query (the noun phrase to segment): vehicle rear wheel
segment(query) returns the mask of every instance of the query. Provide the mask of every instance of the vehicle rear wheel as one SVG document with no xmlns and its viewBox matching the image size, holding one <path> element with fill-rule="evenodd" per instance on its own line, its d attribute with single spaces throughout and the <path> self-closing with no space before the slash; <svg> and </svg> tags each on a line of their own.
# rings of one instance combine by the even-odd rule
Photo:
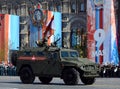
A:
<svg viewBox="0 0 120 89">
<path fill-rule="evenodd" d="M 73 68 L 71 68 L 63 70 L 63 74 L 62 77 L 63 75 L 63 80 L 65 84 L 70 85 L 77 85 L 79 81 L 79 75 L 77 70 Z"/>
<path fill-rule="evenodd" d="M 44 84 L 49 84 L 52 80 L 54 78 L 50 77 L 39 77 L 39 80 Z"/>
<path fill-rule="evenodd" d="M 90 85 L 94 83 L 95 82 L 95 78 L 93 77 L 81 77 L 81 81 L 86 85 Z"/>
<path fill-rule="evenodd" d="M 27 84 L 32 84 L 34 82 L 35 78 L 35 77 L 32 71 L 29 67 L 23 67 L 20 71 L 20 81 L 21 79 L 22 83 Z"/>
</svg>

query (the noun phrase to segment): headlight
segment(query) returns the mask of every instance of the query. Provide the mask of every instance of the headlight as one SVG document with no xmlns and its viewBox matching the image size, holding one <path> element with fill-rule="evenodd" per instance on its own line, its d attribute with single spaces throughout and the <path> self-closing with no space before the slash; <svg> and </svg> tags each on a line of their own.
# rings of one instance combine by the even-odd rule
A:
<svg viewBox="0 0 120 89">
<path fill-rule="evenodd" d="M 83 70 L 85 70 L 85 66 L 83 66 L 79 67 Z"/>
<path fill-rule="evenodd" d="M 87 65 L 79 67 L 83 70 L 89 71 L 90 70 L 95 70 L 95 66 L 93 65 Z"/>
<path fill-rule="evenodd" d="M 98 64 L 94 67 L 96 67 L 96 69 L 100 69 L 100 65 Z"/>
</svg>

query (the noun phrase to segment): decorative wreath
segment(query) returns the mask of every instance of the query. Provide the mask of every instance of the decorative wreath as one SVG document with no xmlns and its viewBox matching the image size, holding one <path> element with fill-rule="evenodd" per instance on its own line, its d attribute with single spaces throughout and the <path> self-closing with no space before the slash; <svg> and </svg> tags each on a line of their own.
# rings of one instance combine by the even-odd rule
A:
<svg viewBox="0 0 120 89">
<path fill-rule="evenodd" d="M 34 9 L 34 7 L 30 7 L 28 10 L 28 12 L 30 16 L 31 22 L 32 20 L 33 25 L 38 26 L 38 27 L 43 25 L 44 21 L 44 17 L 42 9 Z"/>
</svg>

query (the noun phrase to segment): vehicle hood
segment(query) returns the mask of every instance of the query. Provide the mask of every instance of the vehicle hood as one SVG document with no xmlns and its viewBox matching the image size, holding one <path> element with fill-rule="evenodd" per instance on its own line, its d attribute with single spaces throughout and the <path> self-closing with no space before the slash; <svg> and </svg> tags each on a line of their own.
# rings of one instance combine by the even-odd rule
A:
<svg viewBox="0 0 120 89">
<path fill-rule="evenodd" d="M 86 58 L 78 58 L 80 57 L 76 58 L 72 59 L 74 58 L 65 58 L 61 61 L 64 62 L 66 64 L 70 64 L 79 66 L 88 65 L 93 65 L 97 64 L 93 62 Z"/>
</svg>

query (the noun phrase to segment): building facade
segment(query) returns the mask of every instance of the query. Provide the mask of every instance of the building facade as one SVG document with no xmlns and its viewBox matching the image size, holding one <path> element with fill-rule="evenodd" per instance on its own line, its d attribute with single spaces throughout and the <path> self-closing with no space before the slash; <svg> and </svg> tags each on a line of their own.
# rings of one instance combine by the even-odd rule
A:
<svg viewBox="0 0 120 89">
<path fill-rule="evenodd" d="M 20 16 L 20 47 L 23 47 L 29 44 L 29 31 L 30 27 L 29 26 L 29 22 L 30 18 L 29 13 L 28 11 L 29 7 L 36 7 L 36 6 L 39 2 L 42 6 L 43 11 L 44 10 L 48 10 L 52 11 L 61 12 L 62 14 L 62 45 L 63 47 L 74 48 L 79 49 L 79 50 L 83 57 L 86 57 L 87 55 L 87 23 L 90 21 L 87 21 L 87 10 L 86 12 L 87 4 L 87 0 L 19 0 L 21 1 L 15 0 L 0 0 L 0 13 L 3 14 L 9 14 L 16 15 Z M 120 50 L 120 43 L 119 41 L 120 35 L 120 25 L 119 27 L 120 19 L 120 10 L 119 5 L 120 7 L 120 1 L 118 0 L 114 0 L 115 13 L 116 21 L 117 32 L 118 40 L 118 50 L 119 50 Z M 120 51 L 118 53 L 120 54 Z"/>
<path fill-rule="evenodd" d="M 61 12 L 62 14 L 62 45 L 63 47 L 74 48 L 79 48 L 82 54 L 85 54 L 86 52 L 86 50 L 85 50 L 87 46 L 86 45 L 86 33 L 87 29 L 86 22 L 87 24 L 86 13 L 86 4 L 87 0 L 19 0 L 21 1 L 15 0 L 0 0 L 0 13 L 5 14 L 19 15 L 20 17 L 20 47 L 22 47 L 29 43 L 29 17 L 28 8 L 33 6 L 35 7 L 39 2 L 42 6 L 43 11 L 44 10 L 48 10 L 52 11 Z"/>
</svg>

